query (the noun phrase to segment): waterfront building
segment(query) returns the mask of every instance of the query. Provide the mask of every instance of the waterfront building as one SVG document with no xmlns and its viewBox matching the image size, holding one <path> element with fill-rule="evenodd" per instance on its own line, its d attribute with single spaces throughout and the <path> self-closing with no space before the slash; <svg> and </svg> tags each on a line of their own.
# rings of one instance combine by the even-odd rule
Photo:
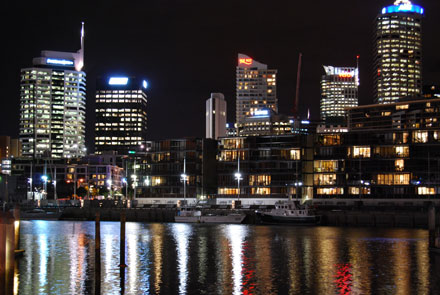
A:
<svg viewBox="0 0 440 295">
<path fill-rule="evenodd" d="M 219 145 L 217 169 L 218 179 L 217 204 L 231 204 L 235 200 L 240 200 L 243 206 L 256 204 L 263 205 L 273 204 L 277 201 L 291 197 L 304 200 L 313 198 L 312 168 L 313 158 L 313 135 L 297 134 L 291 135 L 247 137 L 234 137 L 222 138 Z M 239 181 L 236 173 L 240 174 Z"/>
<path fill-rule="evenodd" d="M 84 25 L 81 31 L 81 49 L 76 52 L 42 51 L 40 57 L 34 58 L 32 67 L 21 69 L 20 96 L 20 126 L 19 137 L 22 144 L 22 155 L 29 157 L 41 157 L 64 158 L 80 157 L 85 155 L 85 115 L 86 99 L 85 95 L 86 75 L 82 70 L 84 63 L 84 52 L 83 48 L 84 38 Z"/>
<path fill-rule="evenodd" d="M 237 123 L 237 136 L 256 136 L 275 135 L 288 134 L 292 133 L 292 120 L 288 117 L 284 115 L 274 113 L 273 111 L 264 109 L 255 111 L 253 115 L 245 118 L 243 123 Z"/>
<path fill-rule="evenodd" d="M 85 188 L 88 193 L 84 195 L 79 194 L 80 197 L 86 197 L 94 198 L 101 194 L 104 187 L 108 195 L 114 197 L 121 196 L 121 190 L 123 185 L 124 169 L 114 164 L 114 160 L 108 157 L 104 157 L 101 155 L 90 155 L 85 157 L 72 159 L 60 158 L 47 160 L 36 158 L 32 159 L 27 157 L 17 158 L 11 158 L 10 186 L 11 194 L 10 192 L 11 199 L 17 200 L 36 200 L 49 199 L 72 198 L 80 192 L 80 187 Z"/>
<path fill-rule="evenodd" d="M 366 199 L 420 199 L 432 197 L 440 192 L 440 99 L 430 99 L 428 100 L 416 100 L 387 104 L 379 104 L 355 107 L 348 110 L 348 123 L 349 133 L 317 134 L 315 143 L 314 176 L 315 198 Z"/>
<path fill-rule="evenodd" d="M 211 97 L 206 101 L 206 138 L 216 139 L 226 136 L 226 124 L 227 104 L 222 93 L 211 93 Z"/>
<path fill-rule="evenodd" d="M 133 77 L 113 76 L 108 76 L 104 77 L 100 77 L 97 82 L 96 99 L 95 144 L 95 152 L 98 154 L 109 151 L 115 151 L 120 155 L 126 155 L 139 151 L 146 141 L 147 133 L 147 99 L 146 90 L 148 85 L 145 80 Z"/>
<path fill-rule="evenodd" d="M 323 66 L 326 74 L 321 77 L 321 95 L 320 108 L 321 120 L 328 122 L 338 122 L 343 123 L 346 119 L 346 108 L 358 106 L 358 97 L 359 75 L 358 67 L 345 67 Z"/>
<path fill-rule="evenodd" d="M 406 97 L 420 97 L 422 94 L 422 18 L 425 10 L 420 6 L 413 4 L 407 0 L 396 0 L 394 4 L 383 8 L 376 19 L 374 41 L 374 92 L 375 103 L 391 103 Z"/>
<path fill-rule="evenodd" d="M 136 160 L 137 173 L 131 173 L 137 178 L 136 193 L 136 199 L 139 204 L 176 204 L 178 200 L 183 200 L 184 198 L 189 202 L 193 203 L 197 200 L 208 200 L 210 196 L 215 195 L 217 186 L 216 169 L 217 141 L 212 139 L 187 138 L 183 139 L 171 139 L 155 141 L 151 141 L 149 149 Z"/>
<path fill-rule="evenodd" d="M 234 123 L 236 124 L 231 123 L 227 123 L 226 126 L 226 136 L 228 137 L 237 136 L 237 130 L 236 125 L 238 124 Z"/>
<path fill-rule="evenodd" d="M 254 116 L 256 112 L 263 110 L 271 110 L 276 113 L 278 113 L 278 103 L 276 91 L 276 78 L 277 70 L 273 69 L 268 69 L 267 65 L 261 63 L 244 54 L 238 54 L 238 64 L 236 68 L 236 123 L 240 124 L 244 123 L 246 117 Z"/>
</svg>

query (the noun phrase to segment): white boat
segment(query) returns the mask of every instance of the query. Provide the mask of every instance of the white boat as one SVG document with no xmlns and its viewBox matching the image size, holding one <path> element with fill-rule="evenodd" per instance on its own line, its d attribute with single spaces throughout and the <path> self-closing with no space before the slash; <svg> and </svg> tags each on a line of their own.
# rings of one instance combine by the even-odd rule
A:
<svg viewBox="0 0 440 295">
<path fill-rule="evenodd" d="M 286 224 L 309 225 L 314 225 L 320 223 L 320 216 L 314 214 L 313 210 L 310 209 L 305 206 L 300 205 L 299 201 L 288 200 L 275 204 L 275 208 L 268 211 L 257 211 L 256 213 L 257 215 L 263 223 L 268 223 L 277 224 L 281 223 Z"/>
<path fill-rule="evenodd" d="M 175 222 L 194 223 L 229 223 L 238 224 L 242 223 L 246 216 L 246 214 L 242 213 L 229 213 L 224 215 L 216 214 L 203 214 L 201 208 L 193 207 L 183 207 L 177 211 L 177 215 L 175 217 Z"/>
</svg>

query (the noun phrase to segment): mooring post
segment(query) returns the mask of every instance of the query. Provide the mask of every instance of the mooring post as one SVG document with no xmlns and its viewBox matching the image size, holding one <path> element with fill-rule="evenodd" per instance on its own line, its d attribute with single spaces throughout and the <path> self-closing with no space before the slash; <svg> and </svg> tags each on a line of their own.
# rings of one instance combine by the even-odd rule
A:
<svg viewBox="0 0 440 295">
<path fill-rule="evenodd" d="M 101 264 L 100 249 L 101 245 L 100 236 L 100 211 L 96 212 L 95 223 L 95 295 L 101 294 L 100 288 L 101 286 Z"/>
<path fill-rule="evenodd" d="M 126 221 L 126 214 L 125 210 L 121 210 L 120 219 L 120 265 L 118 266 L 123 267 L 127 267 L 127 266 L 125 262 L 125 254 L 126 234 L 126 227 L 125 229 Z"/>
<path fill-rule="evenodd" d="M 20 210 L 18 205 L 17 204 L 14 208 L 13 215 L 15 220 L 14 224 L 15 238 L 15 250 L 17 250 L 19 249 L 20 233 Z"/>
<path fill-rule="evenodd" d="M 15 243 L 14 224 L 14 220 L 13 216 L 9 213 L 4 213 L 0 215 L 0 294 L 13 294 L 13 280 L 15 261 Z"/>
<path fill-rule="evenodd" d="M 433 205 L 431 205 L 428 210 L 428 219 L 429 239 L 429 246 L 430 248 L 434 248 L 435 246 L 435 240 L 436 220 L 436 213 L 435 206 Z"/>
</svg>

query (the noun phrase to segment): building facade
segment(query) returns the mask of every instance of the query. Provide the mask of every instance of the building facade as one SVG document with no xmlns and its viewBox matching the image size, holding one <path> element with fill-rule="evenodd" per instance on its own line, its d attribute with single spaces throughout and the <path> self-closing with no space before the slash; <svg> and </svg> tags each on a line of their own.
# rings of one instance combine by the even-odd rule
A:
<svg viewBox="0 0 440 295">
<path fill-rule="evenodd" d="M 236 68 L 236 123 L 243 123 L 246 117 L 253 116 L 256 111 L 265 110 L 271 110 L 276 113 L 278 113 L 278 103 L 276 91 L 276 80 L 277 70 L 272 69 L 268 69 L 267 65 L 258 62 L 246 55 L 242 54 L 238 54 L 238 64 Z"/>
<path fill-rule="evenodd" d="M 95 143 L 95 151 L 98 155 L 104 152 L 115 151 L 120 155 L 126 155 L 130 153 L 139 150 L 142 145 L 145 145 L 147 133 L 147 100 L 146 89 L 148 85 L 146 81 L 132 77 L 100 77 L 97 82 L 96 99 Z"/>
<path fill-rule="evenodd" d="M 326 74 L 321 77 L 321 94 L 320 109 L 321 119 L 327 122 L 331 121 L 340 122 L 345 120 L 346 116 L 346 108 L 358 106 L 358 97 L 359 75 L 358 68 L 352 67 L 345 67 L 323 66 Z"/>
<path fill-rule="evenodd" d="M 409 0 L 397 0 L 393 5 L 384 7 L 376 19 L 376 25 L 374 38 L 374 81 L 375 91 L 374 95 L 376 103 L 391 103 L 402 98 L 409 97 L 420 97 L 422 94 L 422 18 L 425 10 L 420 6 L 412 4 Z"/>
<path fill-rule="evenodd" d="M 296 134 L 291 135 L 248 137 L 236 137 L 222 138 L 219 145 L 217 169 L 218 179 L 217 204 L 230 204 L 235 200 L 240 200 L 243 205 L 268 205 L 290 197 L 302 199 L 313 199 L 312 171 L 313 157 L 313 135 Z"/>
<path fill-rule="evenodd" d="M 215 195 L 217 186 L 216 167 L 217 141 L 212 139 L 187 138 L 185 139 L 172 139 L 155 141 L 149 142 L 149 149 L 142 154 L 138 156 L 136 162 L 137 172 L 135 173 L 128 167 L 129 174 L 137 178 L 136 185 L 136 199 L 139 204 L 176 204 L 178 200 L 186 199 L 188 202 L 193 203 L 199 200 L 204 200 L 208 199 L 210 195 Z"/>
<path fill-rule="evenodd" d="M 84 27 L 81 34 L 81 49 L 77 52 L 41 51 L 41 57 L 33 58 L 33 67 L 21 69 L 20 112 L 20 133 L 19 137 L 22 144 L 23 156 L 36 157 L 43 157 L 64 158 L 80 157 L 85 155 L 85 141 L 86 75 L 82 70 L 84 57 L 83 50 Z"/>
<path fill-rule="evenodd" d="M 206 101 L 206 138 L 216 139 L 226 136 L 226 126 L 227 108 L 227 104 L 222 93 L 211 93 L 211 97 Z"/>
</svg>

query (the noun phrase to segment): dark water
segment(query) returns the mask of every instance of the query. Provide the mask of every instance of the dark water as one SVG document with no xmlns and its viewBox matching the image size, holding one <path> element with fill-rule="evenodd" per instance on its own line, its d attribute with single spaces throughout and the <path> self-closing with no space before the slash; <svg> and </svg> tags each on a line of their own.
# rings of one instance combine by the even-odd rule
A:
<svg viewBox="0 0 440 295">
<path fill-rule="evenodd" d="M 126 262 L 128 266 L 125 270 L 125 294 L 440 294 L 440 255 L 430 255 L 428 249 L 428 235 L 426 230 L 341 228 L 331 227 L 314 227 L 310 228 L 279 226 L 162 224 L 127 223 Z M 18 294 L 94 294 L 94 222 L 23 221 L 20 245 L 27 252 L 19 262 L 19 269 L 14 279 Z M 119 222 L 101 222 L 102 294 L 121 294 L 119 260 Z"/>
</svg>

